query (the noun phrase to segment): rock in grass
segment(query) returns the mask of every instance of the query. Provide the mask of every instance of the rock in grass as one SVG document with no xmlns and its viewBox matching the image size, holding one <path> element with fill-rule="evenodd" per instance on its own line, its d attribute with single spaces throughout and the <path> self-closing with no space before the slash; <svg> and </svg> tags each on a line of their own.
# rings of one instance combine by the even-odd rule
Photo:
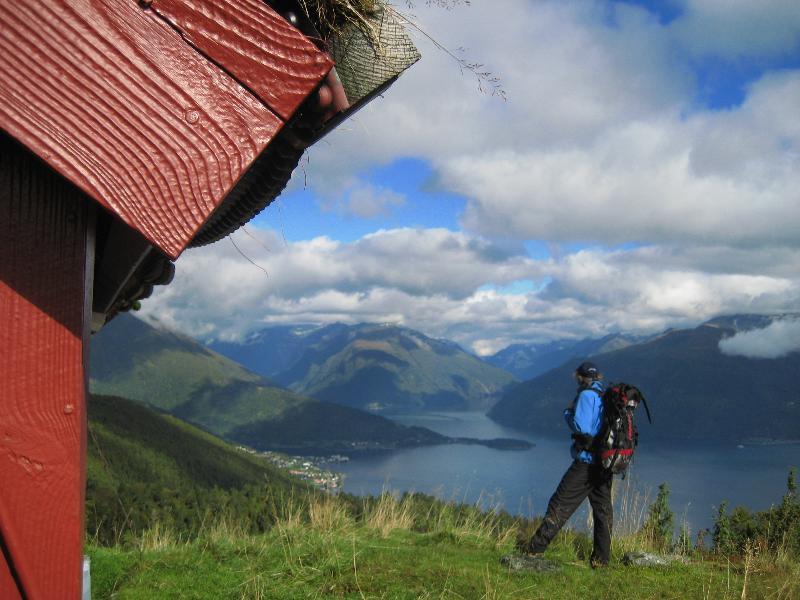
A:
<svg viewBox="0 0 800 600">
<path fill-rule="evenodd" d="M 501 564 L 507 567 L 512 571 L 535 572 L 554 572 L 560 570 L 560 566 L 549 560 L 537 555 L 504 555 L 500 560 Z"/>
<path fill-rule="evenodd" d="M 639 551 L 625 553 L 622 558 L 622 564 L 632 566 L 655 566 L 662 567 L 671 565 L 676 563 L 685 564 L 689 562 L 686 557 L 675 555 L 658 555 Z"/>
</svg>

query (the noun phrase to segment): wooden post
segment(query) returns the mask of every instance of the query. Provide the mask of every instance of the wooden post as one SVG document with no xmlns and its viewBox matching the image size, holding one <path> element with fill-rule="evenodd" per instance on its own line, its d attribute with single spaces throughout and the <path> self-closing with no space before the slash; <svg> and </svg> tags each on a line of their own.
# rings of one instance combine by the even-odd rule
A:
<svg viewBox="0 0 800 600">
<path fill-rule="evenodd" d="M 73 599 L 81 597 L 84 527 L 83 512 L 86 472 L 86 353 L 93 254 L 93 206 L 88 197 L 14 141 L 0 131 L 0 548 L 0 599 Z"/>
</svg>

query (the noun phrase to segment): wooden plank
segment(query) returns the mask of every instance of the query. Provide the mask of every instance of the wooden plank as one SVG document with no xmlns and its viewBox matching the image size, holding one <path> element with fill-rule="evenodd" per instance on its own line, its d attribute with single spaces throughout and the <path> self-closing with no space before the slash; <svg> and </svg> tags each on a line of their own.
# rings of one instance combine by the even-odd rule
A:
<svg viewBox="0 0 800 600">
<path fill-rule="evenodd" d="M 111 210 L 171 257 L 177 257 L 203 223 L 280 128 L 283 122 L 240 84 L 190 46 L 161 18 L 130 0 L 29 0 L 0 4 L 0 128 L 11 134 L 98 202 Z"/>
<path fill-rule="evenodd" d="M 333 62 L 327 55 L 321 52 L 303 35 L 261 0 L 219 0 L 212 2 L 201 0 L 152 0 L 151 8 L 177 28 L 188 41 L 254 93 L 276 113 L 285 120 L 289 119 L 309 93 L 333 67 Z"/>
<path fill-rule="evenodd" d="M 92 269 L 89 209 L 94 209 L 91 200 L 5 135 L 0 135 L 0 330 L 0 482 L 0 530 L 7 562 L 0 578 L 0 599 L 20 595 L 28 600 L 81 597 L 86 437 L 84 350 L 88 309 L 85 292 Z"/>
</svg>

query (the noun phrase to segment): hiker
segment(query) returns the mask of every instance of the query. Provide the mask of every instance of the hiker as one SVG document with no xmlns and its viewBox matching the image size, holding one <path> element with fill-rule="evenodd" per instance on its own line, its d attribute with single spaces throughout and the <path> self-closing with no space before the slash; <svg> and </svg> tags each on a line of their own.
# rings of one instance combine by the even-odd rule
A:
<svg viewBox="0 0 800 600">
<path fill-rule="evenodd" d="M 613 513 L 611 494 L 613 475 L 596 462 L 590 448 L 593 437 L 599 433 L 602 421 L 602 398 L 603 392 L 602 375 L 593 363 L 584 362 L 573 372 L 578 385 L 578 392 L 574 400 L 564 411 L 564 417 L 572 433 L 573 443 L 571 449 L 573 462 L 562 478 L 550 501 L 543 521 L 531 540 L 527 549 L 528 553 L 534 555 L 543 553 L 551 541 L 588 495 L 594 522 L 593 550 L 590 561 L 592 567 L 606 566 L 610 558 Z"/>
</svg>

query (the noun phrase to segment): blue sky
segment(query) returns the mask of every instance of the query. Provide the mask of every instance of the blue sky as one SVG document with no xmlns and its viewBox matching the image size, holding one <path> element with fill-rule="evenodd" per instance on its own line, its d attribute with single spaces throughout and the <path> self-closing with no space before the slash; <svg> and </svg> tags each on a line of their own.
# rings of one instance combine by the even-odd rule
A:
<svg viewBox="0 0 800 600">
<path fill-rule="evenodd" d="M 691 60 L 688 65 L 696 79 L 695 110 L 733 110 L 746 100 L 748 87 L 759 80 L 764 74 L 772 72 L 789 71 L 800 69 L 800 42 L 795 47 L 768 57 L 755 56 L 722 57 L 715 55 L 705 55 Z"/>
<path fill-rule="evenodd" d="M 437 336 L 449 337 L 481 354 L 494 352 L 511 343 L 604 335 L 610 331 L 653 332 L 668 327 L 693 325 L 718 314 L 800 311 L 800 4 L 795 0 L 748 1 L 682 0 L 654 2 L 474 0 L 445 10 L 418 3 L 410 20 L 445 46 L 466 48 L 464 56 L 500 77 L 506 100 L 478 90 L 479 80 L 410 27 L 423 56 L 389 91 L 308 151 L 286 192 L 232 240 L 268 274 L 242 259 L 229 240 L 186 253 L 178 262 L 176 282 L 154 296 L 145 309 L 177 328 L 208 337 L 234 338 L 270 323 L 395 321 Z M 201 276 L 211 268 L 228 280 L 225 296 Z M 610 289 L 615 281 L 627 282 L 624 295 Z"/>
<path fill-rule="evenodd" d="M 278 198 L 276 203 L 254 220 L 254 225 L 266 227 L 279 226 L 288 240 L 297 241 L 321 235 L 327 235 L 340 241 L 351 242 L 377 229 L 391 229 L 399 227 L 459 229 L 459 216 L 464 209 L 465 201 L 463 197 L 436 188 L 433 182 L 434 172 L 429 162 L 420 158 L 404 158 L 397 159 L 385 165 L 376 165 L 356 174 L 359 181 L 367 183 L 379 189 L 394 191 L 402 200 L 397 204 L 390 204 L 373 215 L 359 214 L 344 204 L 348 197 L 347 190 L 337 198 L 321 198 L 315 189 L 305 185 L 299 176 L 291 189 Z M 311 171 L 313 165 L 307 164 L 302 167 Z"/>
</svg>

